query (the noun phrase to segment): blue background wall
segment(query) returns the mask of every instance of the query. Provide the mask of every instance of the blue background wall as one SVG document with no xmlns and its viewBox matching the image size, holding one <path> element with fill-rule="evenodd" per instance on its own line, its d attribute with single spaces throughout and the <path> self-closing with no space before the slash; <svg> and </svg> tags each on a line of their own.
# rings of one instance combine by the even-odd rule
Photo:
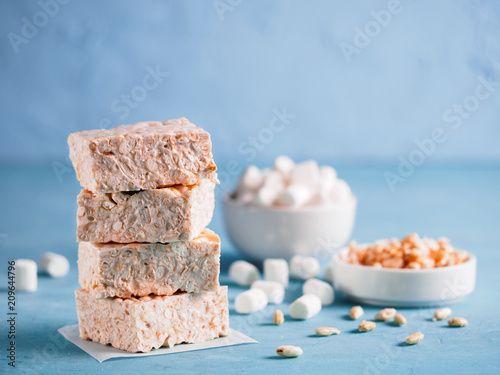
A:
<svg viewBox="0 0 500 375">
<path fill-rule="evenodd" d="M 442 128 L 447 138 L 425 160 L 426 166 L 445 161 L 465 161 L 500 160 L 500 87 L 494 87 L 487 99 L 472 99 L 482 78 L 500 81 L 500 3 L 493 1 L 456 2 L 450 1 L 380 1 L 349 2 L 333 1 L 222 0 L 218 1 L 66 1 L 56 7 L 53 0 L 42 0 L 43 7 L 38 1 L 1 1 L 0 6 L 0 106 L 1 120 L 0 161 L 38 161 L 66 163 L 66 139 L 69 132 L 152 119 L 159 120 L 183 116 L 212 132 L 215 156 L 218 161 L 261 162 L 283 152 L 297 158 L 314 157 L 336 161 L 362 162 L 382 160 L 397 166 L 400 157 L 408 158 L 415 147 L 415 139 L 429 138 L 435 128 Z M 276 110 L 285 109 L 295 116 L 281 131 L 271 133 L 267 130 Z M 144 89 L 143 79 L 151 69 L 160 71 L 157 81 L 148 80 Z M 451 113 L 458 102 L 470 109 L 461 115 Z M 258 147 L 246 143 L 251 136 L 262 137 Z M 343 50 L 348 44 L 358 49 L 347 58 Z M 358 30 L 364 30 L 373 37 L 362 39 Z M 137 98 L 126 105 L 126 95 Z M 387 19 L 388 9 L 396 10 Z M 35 30 L 26 25 L 35 23 Z"/>
<path fill-rule="evenodd" d="M 7 260 L 22 258 L 38 260 L 47 250 L 63 254 L 71 260 L 71 273 L 61 280 L 40 276 L 37 294 L 18 294 L 18 371 L 25 373 L 129 373 L 132 365 L 145 373 L 163 371 L 207 372 L 308 373 L 388 373 L 444 374 L 461 373 L 500 373 L 498 350 L 500 329 L 495 311 L 499 310 L 498 286 L 500 282 L 498 232 L 500 220 L 500 86 L 481 82 L 489 79 L 500 83 L 500 1 L 394 1 L 262 0 L 151 1 L 109 0 L 2 0 L 0 10 L 0 300 L 6 301 Z M 478 255 L 477 291 L 453 308 L 455 314 L 468 318 L 471 327 L 451 331 L 443 324 L 427 322 L 432 310 L 404 310 L 409 323 L 405 329 L 377 323 L 377 330 L 362 336 L 353 333 L 357 324 L 343 319 L 351 303 L 337 294 L 336 303 L 308 322 L 287 321 L 276 335 L 271 332 L 272 310 L 246 317 L 234 314 L 233 300 L 242 289 L 229 282 L 227 272 L 230 262 L 241 257 L 224 230 L 221 199 L 217 199 L 211 227 L 222 238 L 221 283 L 230 285 L 231 327 L 247 333 L 263 344 L 173 355 L 99 364 L 55 332 L 60 326 L 77 323 L 73 291 L 78 288 L 75 199 L 81 188 L 67 159 L 66 139 L 70 132 L 153 119 L 159 120 L 184 116 L 211 132 L 221 182 L 217 195 L 236 181 L 237 171 L 249 163 L 267 166 L 277 154 L 287 154 L 297 159 L 312 157 L 335 166 L 358 198 L 357 218 L 352 238 L 361 243 L 415 232 L 432 237 L 448 236 L 454 245 Z M 302 346 L 305 355 L 292 362 L 275 360 L 274 348 L 285 343 Z M 321 324 L 340 328 L 343 334 L 321 344 L 311 333 Z M 417 330 L 425 333 L 426 339 L 416 347 L 401 347 L 401 339 Z M 399 173 L 404 160 L 404 179 L 393 190 L 384 178 L 386 172 Z M 282 310 L 300 294 L 300 282 L 293 282 Z M 407 169 L 411 160 L 422 164 L 414 173 Z M 1 319 L 0 335 L 6 339 L 6 320 Z M 285 123 L 275 116 L 286 108 Z M 376 310 L 368 307 L 365 316 L 373 316 Z"/>
</svg>

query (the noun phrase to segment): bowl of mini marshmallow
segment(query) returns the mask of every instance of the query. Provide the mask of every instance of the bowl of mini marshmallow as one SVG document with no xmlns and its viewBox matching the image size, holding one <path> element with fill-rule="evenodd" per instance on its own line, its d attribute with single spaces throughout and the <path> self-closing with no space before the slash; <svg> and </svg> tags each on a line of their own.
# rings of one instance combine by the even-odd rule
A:
<svg viewBox="0 0 500 375">
<path fill-rule="evenodd" d="M 286 156 L 279 156 L 275 161 L 273 168 L 260 169 L 252 165 L 248 167 L 242 175 L 234 191 L 223 197 L 224 219 L 228 235 L 240 252 L 248 258 L 259 261 L 271 257 L 289 259 L 295 255 L 318 256 L 325 253 L 325 245 L 329 249 L 339 248 L 347 242 L 350 237 L 354 225 L 357 201 L 348 184 L 337 176 L 336 170 L 329 166 L 318 166 L 316 161 L 310 160 L 295 164 L 293 160 Z"/>
</svg>

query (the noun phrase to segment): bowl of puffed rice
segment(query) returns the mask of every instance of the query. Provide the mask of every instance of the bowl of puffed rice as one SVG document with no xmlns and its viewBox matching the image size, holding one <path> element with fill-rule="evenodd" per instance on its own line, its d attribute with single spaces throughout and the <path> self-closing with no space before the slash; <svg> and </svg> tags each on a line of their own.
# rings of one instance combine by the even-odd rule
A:
<svg viewBox="0 0 500 375">
<path fill-rule="evenodd" d="M 477 260 L 475 256 L 469 252 L 454 248 L 448 239 L 442 238 L 436 240 L 429 238 L 421 238 L 416 234 L 411 234 L 401 240 L 393 239 L 378 240 L 372 244 L 358 244 L 353 242 L 333 256 L 331 265 L 334 288 L 352 299 L 367 304 L 383 306 L 416 307 L 447 305 L 457 302 L 472 292 L 475 288 Z"/>
</svg>

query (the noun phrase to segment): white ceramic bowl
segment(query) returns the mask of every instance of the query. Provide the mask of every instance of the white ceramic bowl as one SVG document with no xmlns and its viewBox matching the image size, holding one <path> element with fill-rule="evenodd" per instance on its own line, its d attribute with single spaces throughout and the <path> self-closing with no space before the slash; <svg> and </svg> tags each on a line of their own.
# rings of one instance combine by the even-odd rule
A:
<svg viewBox="0 0 500 375">
<path fill-rule="evenodd" d="M 332 257 L 333 277 L 335 289 L 345 294 L 352 299 L 367 304 L 390 307 L 420 307 L 446 305 L 459 301 L 474 290 L 476 278 L 476 257 L 468 252 L 469 260 L 461 264 L 453 266 L 419 270 L 379 268 L 369 266 L 353 265 L 341 259 L 349 251 L 346 247 Z"/>
<path fill-rule="evenodd" d="M 310 206 L 297 209 L 287 208 L 263 208 L 241 204 L 226 194 L 223 198 L 223 208 L 225 224 L 228 235 L 237 248 L 247 257 L 256 260 L 262 260 L 266 258 L 283 258 L 288 259 L 295 255 L 324 256 L 327 252 L 342 246 L 347 242 L 351 235 L 355 219 L 356 205 L 356 200 L 354 196 L 341 204 L 318 206 Z"/>
</svg>

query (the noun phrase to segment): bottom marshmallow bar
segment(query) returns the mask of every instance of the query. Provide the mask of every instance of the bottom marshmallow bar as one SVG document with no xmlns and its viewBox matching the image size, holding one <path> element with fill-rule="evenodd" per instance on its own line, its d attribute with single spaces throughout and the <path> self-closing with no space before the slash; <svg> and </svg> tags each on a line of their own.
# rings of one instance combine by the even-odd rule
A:
<svg viewBox="0 0 500 375">
<path fill-rule="evenodd" d="M 81 339 L 89 339 L 104 344 L 110 344 L 116 348 L 132 352 L 148 352 L 155 348 L 166 346 L 171 347 L 177 344 L 205 342 L 229 334 L 229 317 L 227 295 L 227 286 L 220 286 L 217 291 L 192 294 L 183 292 L 169 296 L 151 296 L 125 299 L 117 298 L 96 299 L 84 290 L 75 290 Z"/>
</svg>

